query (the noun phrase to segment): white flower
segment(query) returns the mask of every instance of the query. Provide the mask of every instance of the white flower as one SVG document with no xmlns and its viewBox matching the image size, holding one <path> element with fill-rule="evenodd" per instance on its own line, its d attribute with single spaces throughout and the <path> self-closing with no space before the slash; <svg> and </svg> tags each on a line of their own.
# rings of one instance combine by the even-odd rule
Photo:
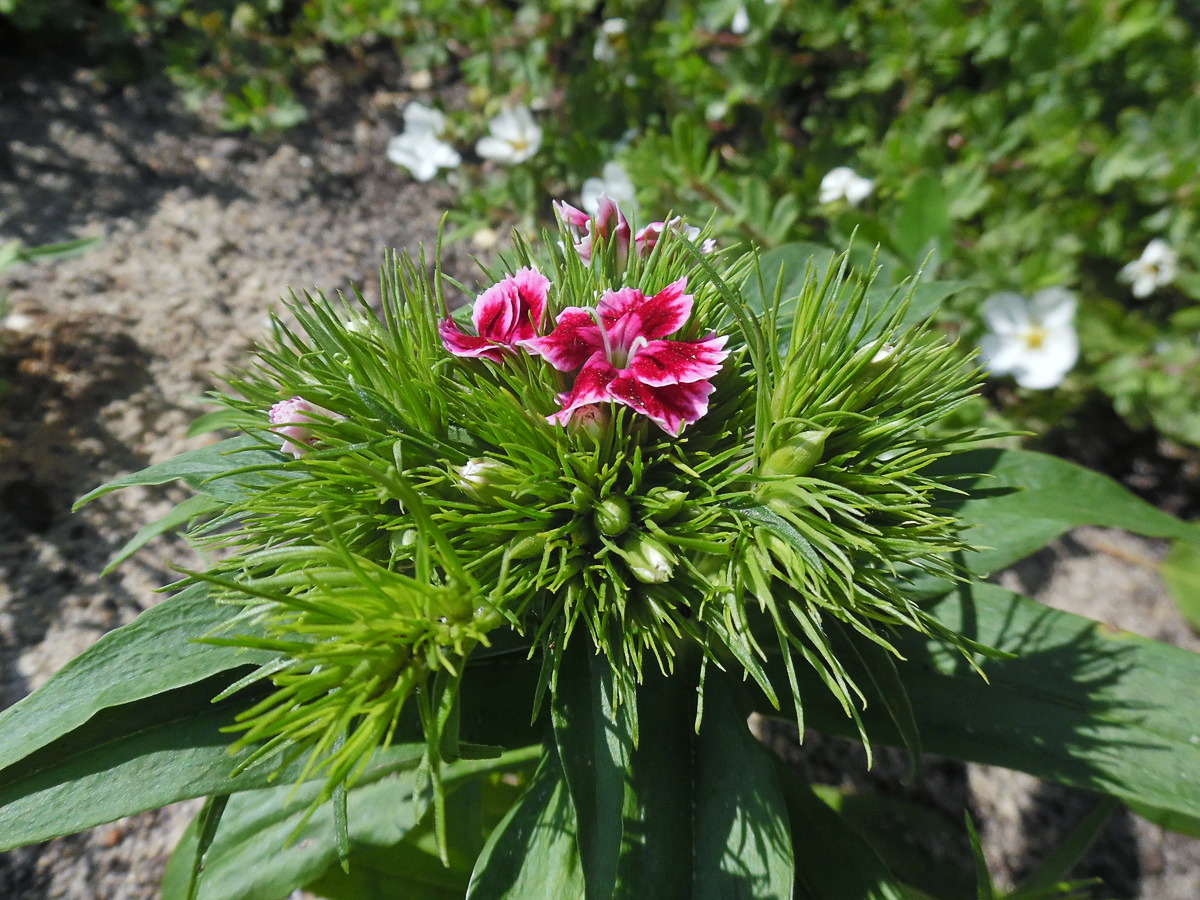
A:
<svg viewBox="0 0 1200 900">
<path fill-rule="evenodd" d="M 750 21 L 747 9 L 745 5 L 740 5 L 735 12 L 730 23 L 730 31 L 734 34 L 738 35 L 745 34 L 750 29 Z"/>
<path fill-rule="evenodd" d="M 407 105 L 404 112 L 405 131 L 389 140 L 387 154 L 390 161 L 407 169 L 416 180 L 423 182 L 431 180 L 440 168 L 455 168 L 461 163 L 461 157 L 453 147 L 439 138 L 447 123 L 443 113 L 414 101 Z"/>
<path fill-rule="evenodd" d="M 623 209 L 632 211 L 635 204 L 635 188 L 627 172 L 621 163 L 612 160 L 604 165 L 601 176 L 586 178 L 581 189 L 581 208 L 594 216 L 599 210 L 601 196 L 606 195 Z"/>
<path fill-rule="evenodd" d="M 542 130 L 535 122 L 527 106 L 505 108 L 489 122 L 490 134 L 477 141 L 476 150 L 479 156 L 505 164 L 517 164 L 531 158 L 541 146 Z"/>
<path fill-rule="evenodd" d="M 622 44 L 627 28 L 626 20 L 622 18 L 612 18 L 605 20 L 602 24 L 593 49 L 593 55 L 596 60 L 603 63 L 611 63 L 616 60 L 618 45 Z"/>
<path fill-rule="evenodd" d="M 425 132 L 439 137 L 444 130 L 446 122 L 444 114 L 438 110 L 424 105 L 415 101 L 408 103 L 404 111 L 405 127 L 405 133 L 416 133 Z"/>
<path fill-rule="evenodd" d="M 983 316 L 991 332 L 981 340 L 981 361 L 993 374 L 1012 374 L 1020 386 L 1033 389 L 1043 389 L 1057 386 L 1078 360 L 1079 345 L 1073 322 L 1076 305 L 1075 295 L 1062 288 L 1049 288 L 1036 292 L 1030 300 L 1014 293 L 1003 293 L 989 296 L 983 306 Z"/>
<path fill-rule="evenodd" d="M 856 206 L 872 192 L 874 185 L 872 180 L 860 176 L 849 167 L 841 166 L 831 170 L 822 179 L 819 191 L 819 203 L 829 204 L 843 199 L 851 206 Z"/>
<path fill-rule="evenodd" d="M 1176 277 L 1178 266 L 1178 253 L 1164 240 L 1155 238 L 1146 246 L 1138 260 L 1131 262 L 1122 268 L 1118 276 L 1121 280 L 1132 283 L 1131 291 L 1135 296 L 1141 298 L 1149 295 L 1158 287 L 1168 284 Z"/>
<path fill-rule="evenodd" d="M 407 131 L 390 139 L 387 148 L 387 154 L 390 161 L 407 169 L 416 180 L 423 182 L 431 180 L 440 168 L 454 168 L 460 164 L 461 158 L 458 152 L 451 146 L 438 138 L 434 133 L 425 130 Z"/>
</svg>

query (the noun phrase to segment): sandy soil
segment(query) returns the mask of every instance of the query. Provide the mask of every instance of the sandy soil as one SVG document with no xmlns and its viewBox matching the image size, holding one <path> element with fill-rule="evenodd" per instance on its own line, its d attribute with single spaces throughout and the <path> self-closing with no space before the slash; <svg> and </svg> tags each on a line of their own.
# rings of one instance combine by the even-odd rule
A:
<svg viewBox="0 0 1200 900">
<path fill-rule="evenodd" d="M 71 515 L 71 501 L 99 483 L 196 445 L 184 435 L 213 376 L 241 362 L 285 290 L 360 288 L 376 297 L 382 249 L 431 244 L 451 192 L 444 185 L 418 185 L 385 160 L 384 145 L 403 123 L 404 79 L 385 70 L 352 91 L 318 83 L 312 121 L 282 137 L 261 140 L 223 135 L 203 126 L 164 96 L 146 88 L 112 89 L 98 85 L 89 72 L 53 64 L 0 71 L 0 237 L 32 244 L 100 234 L 104 242 L 84 256 L 47 265 L 18 267 L 0 278 L 14 309 L 0 335 L 0 377 L 11 385 L 0 403 L 0 706 L 13 703 L 109 629 L 127 622 L 156 600 L 153 589 L 170 579 L 168 561 L 187 563 L 187 548 L 163 540 L 104 580 L 96 573 L 138 526 L 166 511 L 175 496 L 170 490 L 122 493 Z M 0 856 L 0 897 L 134 900 L 153 896 L 165 856 L 196 807 L 184 805 Z M 1151 564 L 1163 547 L 1123 535 L 1086 530 L 1053 547 L 1010 575 L 1043 599 L 1142 633 L 1200 648 L 1163 593 Z M 964 804 L 982 821 L 989 859 L 1004 878 L 1026 871 L 1088 809 L 1089 799 L 1012 773 L 931 759 L 911 790 L 960 829 Z M 1078 874 L 1105 877 L 1104 896 L 1189 899 L 1200 896 L 1200 843 L 1178 838 L 1125 813 L 1118 816 Z M 853 746 L 813 739 L 797 762 L 834 781 L 868 778 Z M 461 278 L 472 278 L 467 246 L 450 247 L 446 265 Z M 870 778 L 896 789 L 886 759 Z"/>
</svg>

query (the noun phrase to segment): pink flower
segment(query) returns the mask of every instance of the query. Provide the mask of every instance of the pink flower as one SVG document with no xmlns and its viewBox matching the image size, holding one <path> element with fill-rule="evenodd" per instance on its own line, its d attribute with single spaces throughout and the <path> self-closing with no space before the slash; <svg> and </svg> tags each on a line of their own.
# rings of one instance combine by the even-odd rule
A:
<svg viewBox="0 0 1200 900">
<path fill-rule="evenodd" d="M 291 453 L 297 458 L 305 454 L 318 440 L 307 426 L 317 421 L 326 420 L 340 420 L 345 418 L 298 396 L 289 399 L 280 401 L 270 407 L 269 416 L 272 431 L 285 439 L 280 449 L 284 453 Z"/>
<path fill-rule="evenodd" d="M 449 316 L 440 323 L 440 332 L 444 345 L 449 352 L 459 357 L 482 357 L 498 363 L 522 341 L 534 338 L 541 323 L 551 282 L 548 278 L 533 268 L 525 267 L 486 290 L 475 300 L 472 316 L 477 335 L 464 334 Z"/>
<path fill-rule="evenodd" d="M 727 337 L 712 336 L 700 342 L 671 341 L 662 339 L 680 329 L 690 316 L 693 305 L 692 296 L 684 293 L 687 278 L 681 278 L 649 298 L 633 287 L 604 293 L 595 310 L 569 306 L 560 313 L 555 329 L 545 337 L 521 341 L 521 347 L 544 358 L 559 371 L 580 370 L 571 390 L 558 396 L 563 409 L 547 418 L 566 426 L 575 411 L 589 404 L 608 402 L 621 403 L 645 415 L 673 436 L 705 414 L 713 387 L 709 379 L 717 373 L 729 352 L 723 349 Z"/>
<path fill-rule="evenodd" d="M 574 248 L 584 262 L 590 262 L 594 245 L 597 240 L 615 240 L 618 250 L 618 261 L 621 265 L 627 257 L 631 239 L 631 226 L 615 202 L 606 194 L 601 194 L 598 200 L 598 208 L 595 217 L 562 201 L 555 201 L 554 206 L 563 223 L 568 226 L 575 238 Z"/>
<path fill-rule="evenodd" d="M 680 217 L 674 217 L 665 222 L 653 222 L 638 231 L 635 237 L 635 245 L 638 255 L 644 257 L 651 253 L 665 230 L 670 230 L 678 232 L 694 243 L 700 236 L 700 229 L 693 226 L 685 225 Z M 702 253 L 711 254 L 715 249 L 715 241 L 710 238 L 704 241 L 700 248 Z"/>
</svg>

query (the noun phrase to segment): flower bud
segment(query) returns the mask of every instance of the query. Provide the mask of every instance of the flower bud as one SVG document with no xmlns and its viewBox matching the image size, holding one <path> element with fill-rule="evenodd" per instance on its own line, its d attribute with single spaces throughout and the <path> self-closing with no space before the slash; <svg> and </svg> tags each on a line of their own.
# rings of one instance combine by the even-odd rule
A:
<svg viewBox="0 0 1200 900">
<path fill-rule="evenodd" d="M 675 517 L 682 509 L 688 497 L 687 492 L 661 487 L 655 487 L 648 492 L 642 504 L 645 516 L 657 522 L 665 522 Z"/>
<path fill-rule="evenodd" d="M 624 532 L 629 526 L 631 519 L 630 505 L 624 497 L 619 495 L 611 495 L 597 505 L 594 516 L 594 524 L 601 533 L 607 536 L 615 536 Z"/>
<path fill-rule="evenodd" d="M 510 465 L 488 458 L 472 458 L 464 465 L 456 468 L 460 487 L 467 493 L 481 499 L 495 496 L 507 484 L 510 488 L 515 482 L 516 470 Z"/>
<path fill-rule="evenodd" d="M 599 439 L 607 429 L 611 415 L 607 407 L 599 404 L 587 404 L 577 408 L 572 414 L 567 424 L 568 429 L 574 433 L 586 433 L 594 439 Z"/>
<path fill-rule="evenodd" d="M 509 558 L 518 560 L 539 557 L 543 555 L 546 542 L 545 538 L 537 534 L 530 534 L 516 541 L 509 552 Z"/>
<path fill-rule="evenodd" d="M 322 419 L 339 420 L 345 418 L 298 396 L 294 396 L 286 400 L 279 401 L 270 408 L 268 415 L 272 431 L 285 439 L 279 450 L 284 453 L 292 453 L 297 459 L 309 451 L 319 440 L 307 426 Z"/>
<path fill-rule="evenodd" d="M 823 454 L 825 441 L 829 433 L 827 430 L 811 430 L 795 434 L 783 445 L 768 454 L 759 471 L 764 476 L 801 476 L 807 474 L 821 458 Z"/>
<path fill-rule="evenodd" d="M 664 544 L 652 537 L 642 534 L 634 537 L 625 544 L 624 557 L 630 572 L 642 583 L 660 583 L 668 581 L 671 577 L 676 559 L 674 555 Z"/>
</svg>

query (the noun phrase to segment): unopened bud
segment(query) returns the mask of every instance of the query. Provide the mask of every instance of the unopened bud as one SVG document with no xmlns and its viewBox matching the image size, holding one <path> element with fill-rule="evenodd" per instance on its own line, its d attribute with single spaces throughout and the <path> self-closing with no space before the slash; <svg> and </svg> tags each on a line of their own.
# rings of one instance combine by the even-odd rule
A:
<svg viewBox="0 0 1200 900">
<path fill-rule="evenodd" d="M 319 441 L 308 426 L 322 419 L 333 420 L 342 420 L 343 416 L 312 403 L 299 396 L 295 396 L 275 404 L 270 408 L 268 416 L 271 424 L 271 430 L 284 439 L 280 449 L 284 453 L 290 453 L 298 459 Z"/>
<path fill-rule="evenodd" d="M 587 404 L 576 409 L 572 414 L 567 426 L 572 433 L 585 433 L 595 439 L 600 438 L 606 431 L 611 417 L 607 406 L 599 404 Z"/>
<path fill-rule="evenodd" d="M 471 458 L 465 465 L 456 468 L 459 480 L 459 485 L 466 493 L 482 498 L 495 495 L 498 487 L 506 483 L 511 486 L 514 481 L 515 471 L 511 466 L 493 459 L 483 458 Z"/>
<path fill-rule="evenodd" d="M 624 555 L 627 566 L 632 574 L 642 583 L 663 583 L 670 579 L 676 559 L 669 549 L 659 541 L 647 535 L 639 535 L 627 542 L 624 549 Z"/>
<path fill-rule="evenodd" d="M 509 552 L 509 558 L 518 560 L 538 557 L 543 555 L 546 542 L 545 538 L 537 534 L 531 534 L 520 539 L 514 544 Z"/>
<path fill-rule="evenodd" d="M 661 487 L 651 488 L 643 502 L 644 511 L 647 517 L 659 522 L 668 521 L 676 516 L 681 510 L 688 497 L 687 492 Z"/>
<path fill-rule="evenodd" d="M 597 529 L 606 536 L 615 536 L 624 532 L 629 526 L 631 519 L 630 505 L 624 497 L 617 495 L 611 495 L 597 505 L 594 516 L 594 522 Z"/>
<path fill-rule="evenodd" d="M 798 433 L 792 437 L 782 446 L 769 453 L 759 472 L 765 476 L 801 476 L 806 474 L 821 460 L 824 450 L 824 444 L 829 432 L 824 430 L 811 430 Z"/>
</svg>

